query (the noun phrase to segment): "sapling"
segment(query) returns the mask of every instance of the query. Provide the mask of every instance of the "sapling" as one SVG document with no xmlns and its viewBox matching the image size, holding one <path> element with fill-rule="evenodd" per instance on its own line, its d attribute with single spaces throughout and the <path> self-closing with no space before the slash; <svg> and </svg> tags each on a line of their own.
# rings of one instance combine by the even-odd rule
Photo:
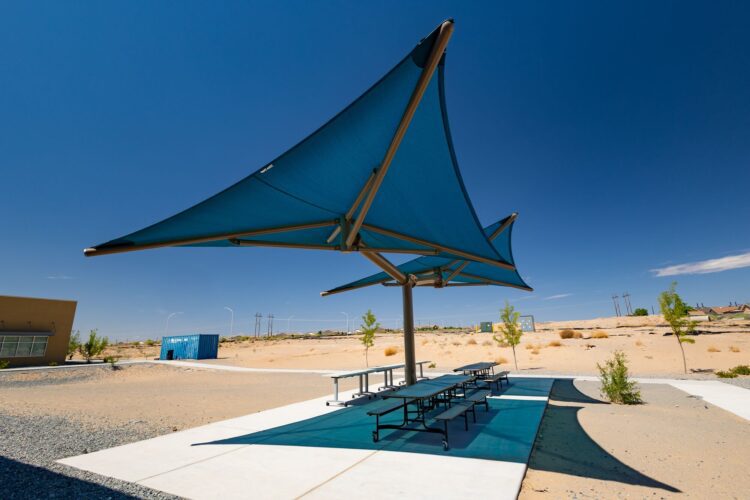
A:
<svg viewBox="0 0 750 500">
<path fill-rule="evenodd" d="M 682 344 L 687 343 L 694 344 L 696 340 L 686 337 L 693 333 L 696 323 L 687 319 L 688 312 L 688 308 L 677 293 L 676 288 L 677 283 L 673 282 L 668 290 L 661 293 L 658 298 L 661 312 L 665 320 L 669 325 L 679 345 L 682 357 L 684 373 L 687 373 L 687 368 L 685 354 Z"/>
<path fill-rule="evenodd" d="M 493 339 L 500 345 L 510 345 L 512 349 L 513 353 L 515 369 L 518 370 L 515 347 L 520 343 L 523 332 L 518 323 L 520 313 L 516 311 L 512 305 L 506 300 L 504 308 L 501 311 L 502 326 L 500 328 L 501 337 L 493 336 Z"/>
<path fill-rule="evenodd" d="M 368 352 L 369 350 L 374 344 L 375 333 L 380 325 L 377 321 L 375 316 L 370 309 L 361 317 L 363 322 L 360 327 L 363 334 L 361 341 L 365 348 L 365 352 L 366 366 L 369 367 Z"/>
</svg>

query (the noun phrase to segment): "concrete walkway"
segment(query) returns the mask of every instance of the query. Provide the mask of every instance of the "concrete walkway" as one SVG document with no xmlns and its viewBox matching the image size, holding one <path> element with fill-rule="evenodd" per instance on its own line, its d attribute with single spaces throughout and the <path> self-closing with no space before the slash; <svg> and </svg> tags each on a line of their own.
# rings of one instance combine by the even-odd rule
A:
<svg viewBox="0 0 750 500">
<path fill-rule="evenodd" d="M 85 455 L 59 460 L 64 464 L 106 476 L 136 483 L 179 496 L 200 499 L 267 498 L 420 498 L 449 499 L 470 497 L 504 499 L 516 498 L 526 471 L 527 463 L 356 447 L 330 447 L 283 445 L 258 442 L 249 444 L 238 438 L 340 411 L 340 407 L 327 407 L 324 402 L 331 396 L 318 398 Z M 750 421 L 750 391 L 716 381 L 701 381 L 666 379 L 637 379 L 642 384 L 659 383 L 668 384 Z M 252 369 L 183 361 L 169 363 L 204 369 L 262 372 L 287 370 Z M 511 393 L 493 397 L 500 400 L 547 401 L 544 395 L 515 394 Z M 596 377 L 555 376 L 557 378 L 596 381 Z M 334 371 L 311 370 L 302 372 L 330 374 Z M 342 398 L 350 398 L 353 390 L 341 393 Z"/>
<path fill-rule="evenodd" d="M 268 498 L 428 498 L 437 499 L 474 498 L 512 499 L 517 497 L 526 469 L 526 463 L 372 449 L 229 443 L 218 442 L 343 410 L 325 405 L 327 396 L 109 449 L 60 460 L 63 464 L 189 498 L 201 499 Z M 348 399 L 353 391 L 341 394 Z"/>
</svg>

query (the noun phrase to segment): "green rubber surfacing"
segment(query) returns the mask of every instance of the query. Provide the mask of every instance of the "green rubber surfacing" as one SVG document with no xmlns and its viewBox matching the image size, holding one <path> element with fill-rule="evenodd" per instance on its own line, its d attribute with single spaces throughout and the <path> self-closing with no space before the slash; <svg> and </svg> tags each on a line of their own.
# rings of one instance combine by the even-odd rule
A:
<svg viewBox="0 0 750 500">
<path fill-rule="evenodd" d="M 536 396 L 547 397 L 555 379 L 539 378 L 512 378 L 489 398 L 489 411 L 485 411 L 484 405 L 476 407 L 477 423 L 473 422 L 469 413 L 469 430 L 465 432 L 463 417 L 458 417 L 449 423 L 450 450 L 443 451 L 441 434 L 403 430 L 381 430 L 379 442 L 373 443 L 372 432 L 375 427 L 375 418 L 367 415 L 368 409 L 375 401 L 348 407 L 322 415 L 290 424 L 258 432 L 203 444 L 251 444 L 380 450 L 427 454 L 523 463 L 527 464 L 547 404 L 547 400 L 521 400 L 500 398 L 496 396 Z M 403 411 L 397 410 L 381 418 L 381 424 L 398 423 L 402 420 Z M 442 427 L 442 423 L 428 418 L 428 425 Z"/>
</svg>

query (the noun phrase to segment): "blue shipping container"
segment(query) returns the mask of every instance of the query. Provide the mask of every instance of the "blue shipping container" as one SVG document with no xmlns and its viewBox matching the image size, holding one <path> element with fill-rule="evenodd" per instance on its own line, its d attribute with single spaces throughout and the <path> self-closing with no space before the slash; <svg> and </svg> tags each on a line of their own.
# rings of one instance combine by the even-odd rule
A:
<svg viewBox="0 0 750 500">
<path fill-rule="evenodd" d="M 168 336 L 162 338 L 160 360 L 166 360 L 191 359 L 216 359 L 218 354 L 219 334 L 190 334 L 192 335 Z"/>
</svg>

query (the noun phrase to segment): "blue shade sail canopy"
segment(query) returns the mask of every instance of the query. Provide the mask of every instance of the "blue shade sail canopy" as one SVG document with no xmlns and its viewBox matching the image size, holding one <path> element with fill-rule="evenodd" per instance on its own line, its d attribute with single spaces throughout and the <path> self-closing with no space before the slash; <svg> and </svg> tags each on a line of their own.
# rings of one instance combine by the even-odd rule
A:
<svg viewBox="0 0 750 500">
<path fill-rule="evenodd" d="M 517 217 L 515 213 L 483 229 L 503 259 L 514 265 L 514 269 L 504 269 L 473 261 L 457 259 L 449 255 L 425 256 L 414 259 L 397 266 L 403 274 L 416 276 L 416 286 L 430 286 L 438 288 L 457 286 L 490 285 L 507 286 L 529 291 L 534 290 L 527 285 L 516 270 L 511 247 L 512 229 Z M 396 285 L 392 277 L 383 271 L 322 293 L 322 295 L 329 295 L 379 284 L 390 286 Z"/>
<path fill-rule="evenodd" d="M 446 21 L 359 98 L 305 139 L 252 174 L 221 192 L 175 215 L 148 227 L 85 250 L 87 256 L 171 246 L 273 246 L 326 250 L 409 253 L 471 259 L 509 271 L 513 269 L 511 256 L 497 251 L 483 231 L 467 194 L 459 171 L 448 125 L 444 86 L 445 45 L 452 30 L 452 21 Z"/>
</svg>

